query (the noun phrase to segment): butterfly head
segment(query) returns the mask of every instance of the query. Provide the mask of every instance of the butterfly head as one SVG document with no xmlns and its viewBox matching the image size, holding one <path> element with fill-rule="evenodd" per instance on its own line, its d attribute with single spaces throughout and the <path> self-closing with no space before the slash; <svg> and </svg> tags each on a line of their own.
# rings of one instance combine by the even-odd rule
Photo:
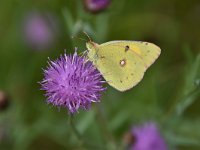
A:
<svg viewBox="0 0 200 150">
<path fill-rule="evenodd" d="M 89 51 L 95 50 L 96 49 L 98 44 L 94 42 L 90 41 L 86 42 L 86 47 L 88 50 Z"/>
<path fill-rule="evenodd" d="M 88 51 L 88 56 L 91 61 L 93 61 L 97 58 L 98 44 L 94 42 L 90 41 L 88 42 L 86 42 L 86 46 Z"/>
</svg>

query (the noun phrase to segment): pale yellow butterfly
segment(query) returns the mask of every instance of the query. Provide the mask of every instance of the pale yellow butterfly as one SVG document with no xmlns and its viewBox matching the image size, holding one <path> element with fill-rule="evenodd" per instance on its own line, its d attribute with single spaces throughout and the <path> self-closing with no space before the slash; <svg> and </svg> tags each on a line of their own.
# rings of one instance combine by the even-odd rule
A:
<svg viewBox="0 0 200 150">
<path fill-rule="evenodd" d="M 93 63 L 100 72 L 106 81 L 108 81 L 108 84 L 120 91 L 125 91 L 132 88 L 133 87 L 139 83 L 142 79 L 145 72 L 149 66 L 154 63 L 154 62 L 159 56 L 161 52 L 160 48 L 154 44 L 146 42 L 138 41 L 112 41 L 101 44 L 98 44 L 90 40 L 90 41 L 86 43 L 86 46 L 88 50 L 88 54 L 87 55 L 90 61 L 94 62 Z"/>
</svg>

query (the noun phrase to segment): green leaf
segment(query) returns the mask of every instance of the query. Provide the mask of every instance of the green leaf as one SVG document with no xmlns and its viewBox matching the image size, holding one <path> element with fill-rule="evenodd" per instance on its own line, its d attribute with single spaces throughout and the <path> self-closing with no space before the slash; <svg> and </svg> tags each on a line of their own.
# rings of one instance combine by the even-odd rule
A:
<svg viewBox="0 0 200 150">
<path fill-rule="evenodd" d="M 176 106 L 176 113 L 178 116 L 182 115 L 187 108 L 192 104 L 193 104 L 196 99 L 200 96 L 200 89 L 199 82 L 199 78 L 198 78 L 200 74 L 200 54 L 199 54 L 196 59 L 189 67 L 190 68 L 186 70 L 185 75 L 185 84 L 183 90 L 183 96 L 178 102 Z"/>
</svg>

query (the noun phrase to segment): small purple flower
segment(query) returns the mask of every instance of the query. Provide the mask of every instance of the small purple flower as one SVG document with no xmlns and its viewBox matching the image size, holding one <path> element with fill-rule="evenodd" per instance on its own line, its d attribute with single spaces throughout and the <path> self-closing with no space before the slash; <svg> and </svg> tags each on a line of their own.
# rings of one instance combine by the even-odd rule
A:
<svg viewBox="0 0 200 150">
<path fill-rule="evenodd" d="M 24 23 L 24 37 L 27 44 L 31 47 L 36 50 L 41 50 L 49 48 L 51 46 L 55 39 L 56 30 L 55 27 L 56 27 L 55 24 L 56 24 L 54 19 L 53 18 L 50 14 L 46 14 L 42 15 L 41 13 L 37 12 L 32 12 L 26 16 Z"/>
<path fill-rule="evenodd" d="M 167 150 L 167 146 L 164 139 L 160 134 L 159 130 L 155 123 L 150 122 L 143 125 L 144 126 L 133 127 L 132 132 L 133 137 L 135 142 L 132 144 L 131 149 L 132 150 Z"/>
<path fill-rule="evenodd" d="M 83 0 L 86 10 L 88 10 L 88 11 L 93 13 L 97 13 L 107 8 L 109 5 L 111 1 L 112 0 Z"/>
<path fill-rule="evenodd" d="M 85 56 L 78 56 L 76 51 L 73 55 L 68 56 L 65 54 L 58 59 L 54 61 L 49 61 L 48 66 L 46 70 L 44 70 L 44 78 L 42 82 L 41 81 L 42 90 L 46 90 L 47 102 L 55 106 L 68 108 L 69 112 L 73 113 L 77 112 L 79 108 L 85 109 L 89 109 L 92 102 L 99 102 L 100 100 L 101 92 L 105 90 L 103 86 L 104 81 L 102 79 L 100 72 L 93 66 L 92 62 L 88 61 Z"/>
</svg>

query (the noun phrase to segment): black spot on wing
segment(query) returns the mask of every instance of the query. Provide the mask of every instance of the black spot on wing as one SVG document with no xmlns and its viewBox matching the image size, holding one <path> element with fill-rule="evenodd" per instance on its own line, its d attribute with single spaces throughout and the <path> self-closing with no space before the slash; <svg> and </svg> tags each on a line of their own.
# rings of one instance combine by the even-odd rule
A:
<svg viewBox="0 0 200 150">
<path fill-rule="evenodd" d="M 128 46 L 129 45 L 125 46 L 125 52 L 127 52 L 128 51 L 130 47 Z"/>
</svg>

